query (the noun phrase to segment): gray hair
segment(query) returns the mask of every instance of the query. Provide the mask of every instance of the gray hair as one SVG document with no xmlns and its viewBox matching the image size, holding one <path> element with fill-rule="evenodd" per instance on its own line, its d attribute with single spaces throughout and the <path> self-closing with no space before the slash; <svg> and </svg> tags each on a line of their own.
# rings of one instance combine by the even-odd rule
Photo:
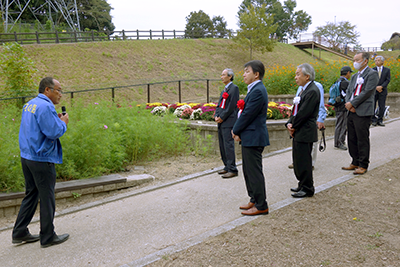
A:
<svg viewBox="0 0 400 267">
<path fill-rule="evenodd" d="M 304 63 L 300 65 L 296 68 L 302 69 L 301 70 L 303 74 L 303 75 L 307 75 L 309 76 L 309 80 L 312 81 L 315 79 L 315 73 L 314 69 L 311 65 L 307 63 Z"/>
<path fill-rule="evenodd" d="M 43 78 L 40 82 L 39 87 L 39 93 L 43 93 L 45 92 L 45 88 L 47 87 L 52 88 L 54 87 L 54 82 L 52 77 L 47 77 Z"/>
<path fill-rule="evenodd" d="M 382 61 L 383 63 L 385 60 L 386 59 L 382 56 L 376 56 L 375 59 L 380 58 Z"/>
<path fill-rule="evenodd" d="M 228 71 L 227 72 L 228 77 L 231 77 L 231 79 L 229 80 L 233 81 L 234 79 L 234 73 L 232 69 L 228 68 L 224 70 Z"/>
</svg>

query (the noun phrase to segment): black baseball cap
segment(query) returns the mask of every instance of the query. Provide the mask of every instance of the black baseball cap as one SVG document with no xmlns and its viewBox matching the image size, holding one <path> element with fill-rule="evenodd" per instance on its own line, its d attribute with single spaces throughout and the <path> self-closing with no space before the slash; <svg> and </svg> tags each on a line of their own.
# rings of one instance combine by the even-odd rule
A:
<svg viewBox="0 0 400 267">
<path fill-rule="evenodd" d="M 345 66 L 341 68 L 341 73 L 346 73 L 350 71 L 352 73 L 353 72 L 351 68 L 349 66 Z"/>
</svg>

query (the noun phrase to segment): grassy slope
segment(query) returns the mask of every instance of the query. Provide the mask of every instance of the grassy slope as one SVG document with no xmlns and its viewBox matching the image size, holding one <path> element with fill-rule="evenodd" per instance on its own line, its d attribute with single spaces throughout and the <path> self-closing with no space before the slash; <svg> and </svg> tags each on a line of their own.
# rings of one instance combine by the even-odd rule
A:
<svg viewBox="0 0 400 267">
<path fill-rule="evenodd" d="M 231 40 L 221 39 L 171 39 L 169 40 L 141 40 L 49 45 L 30 45 L 24 46 L 25 51 L 33 60 L 39 70 L 37 77 L 53 76 L 62 83 L 64 90 L 70 91 L 121 85 L 126 85 L 157 81 L 176 80 L 180 78 L 218 78 L 223 68 L 231 67 L 236 73 L 242 70 L 243 64 L 249 60 L 249 54 L 248 50 L 236 46 Z M 254 59 L 259 59 L 265 64 L 267 68 L 276 65 L 297 65 L 302 63 L 316 61 L 310 55 L 290 45 L 278 43 L 273 51 L 265 54 L 254 52 Z M 167 86 L 152 86 L 152 101 L 177 101 L 177 84 L 171 84 Z M 204 99 L 205 93 L 205 82 L 199 84 L 187 83 L 183 85 L 184 93 L 183 97 L 186 102 L 188 95 Z M 146 87 L 140 88 L 131 88 L 133 92 L 132 98 L 140 102 L 146 101 Z M 323 51 L 322 58 L 325 63 L 343 59 Z M 220 81 L 211 85 L 211 95 L 217 95 L 221 86 Z M 385 52 L 386 57 L 394 54 L 397 58 L 398 52 Z M 104 93 L 108 99 L 110 93 Z M 314 55 L 319 56 L 316 52 Z"/>
</svg>

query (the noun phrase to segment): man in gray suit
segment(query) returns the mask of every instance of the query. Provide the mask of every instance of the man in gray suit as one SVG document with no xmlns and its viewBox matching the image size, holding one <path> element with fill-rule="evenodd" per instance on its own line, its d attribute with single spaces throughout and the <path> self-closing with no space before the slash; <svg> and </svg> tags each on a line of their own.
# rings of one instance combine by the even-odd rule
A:
<svg viewBox="0 0 400 267">
<path fill-rule="evenodd" d="M 368 61 L 370 56 L 368 52 L 359 52 L 354 57 L 353 64 L 358 73 L 353 75 L 346 92 L 345 106 L 348 111 L 347 123 L 348 135 L 348 143 L 349 153 L 352 159 L 351 164 L 347 167 L 342 167 L 343 170 L 354 170 L 353 174 L 360 175 L 366 173 L 369 165 L 370 147 L 369 130 L 371 122 L 371 117 L 374 113 L 374 100 L 376 87 L 379 79 L 377 72 L 368 67 Z"/>
<path fill-rule="evenodd" d="M 239 99 L 239 88 L 234 84 L 232 82 L 234 78 L 234 74 L 232 69 L 225 69 L 221 75 L 221 79 L 225 86 L 223 91 L 221 93 L 219 101 L 216 109 L 214 118 L 218 125 L 218 134 L 221 157 L 224 164 L 225 168 L 217 173 L 222 174 L 222 178 L 226 179 L 238 176 L 238 172 L 235 161 L 235 144 L 231 134 L 231 131 L 237 119 L 237 102 Z"/>
</svg>

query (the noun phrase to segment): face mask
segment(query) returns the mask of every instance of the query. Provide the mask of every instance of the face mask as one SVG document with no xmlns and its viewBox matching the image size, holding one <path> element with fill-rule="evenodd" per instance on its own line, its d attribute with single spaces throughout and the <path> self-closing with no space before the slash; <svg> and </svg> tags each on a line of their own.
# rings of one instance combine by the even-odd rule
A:
<svg viewBox="0 0 400 267">
<path fill-rule="evenodd" d="M 358 70 L 362 67 L 362 63 L 357 62 L 353 62 L 353 65 L 356 70 Z"/>
</svg>

